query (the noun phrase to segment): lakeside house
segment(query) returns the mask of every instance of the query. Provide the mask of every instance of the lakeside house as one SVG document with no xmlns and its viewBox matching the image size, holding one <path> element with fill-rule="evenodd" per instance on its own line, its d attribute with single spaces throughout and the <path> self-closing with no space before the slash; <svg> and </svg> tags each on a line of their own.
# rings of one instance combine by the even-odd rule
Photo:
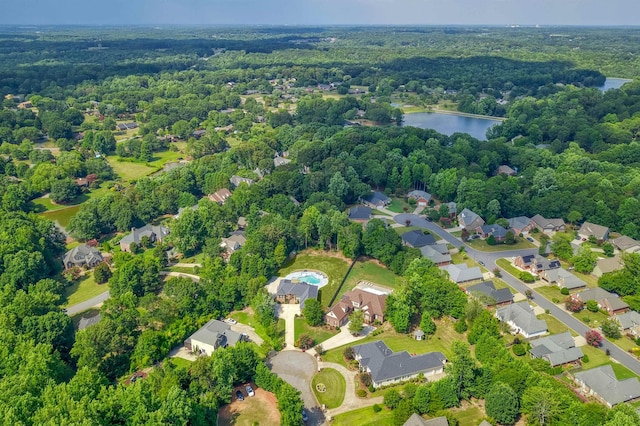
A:
<svg viewBox="0 0 640 426">
<path fill-rule="evenodd" d="M 580 372 L 575 374 L 574 378 L 577 384 L 580 385 L 583 393 L 593 396 L 602 402 L 610 408 L 618 404 L 635 400 L 640 398 L 640 383 L 636 377 L 631 378 L 624 380 L 618 380 L 611 365 L 607 364 L 596 368 Z"/>
<path fill-rule="evenodd" d="M 66 252 L 63 259 L 63 263 L 66 270 L 75 267 L 80 267 L 93 268 L 104 261 L 104 259 L 100 251 L 93 247 L 91 247 L 85 244 L 81 244 Z"/>
<path fill-rule="evenodd" d="M 560 334 L 552 335 L 530 341 L 531 348 L 530 353 L 533 358 L 539 358 L 546 359 L 552 367 L 560 366 L 579 362 L 583 358 L 584 354 L 581 348 L 575 346 L 575 340 L 569 331 Z"/>
<path fill-rule="evenodd" d="M 184 343 L 184 347 L 189 351 L 199 355 L 205 355 L 210 356 L 215 350 L 229 346 L 235 346 L 236 343 L 242 340 L 242 335 L 232 330 L 228 324 L 218 320 L 212 319 L 188 338 Z"/>
<path fill-rule="evenodd" d="M 441 352 L 432 352 L 420 355 L 411 356 L 407 351 L 397 352 L 390 350 L 382 340 L 353 346 L 355 358 L 358 362 L 360 372 L 368 372 L 371 376 L 372 384 L 375 388 L 405 381 L 410 380 L 421 374 L 426 378 L 433 377 L 444 373 L 444 369 L 447 359 Z"/>
<path fill-rule="evenodd" d="M 510 304 L 497 309 L 495 315 L 499 320 L 508 324 L 511 329 L 513 334 L 521 334 L 528 339 L 546 334 L 548 329 L 546 321 L 537 319 L 534 310 L 527 301 Z"/>
</svg>

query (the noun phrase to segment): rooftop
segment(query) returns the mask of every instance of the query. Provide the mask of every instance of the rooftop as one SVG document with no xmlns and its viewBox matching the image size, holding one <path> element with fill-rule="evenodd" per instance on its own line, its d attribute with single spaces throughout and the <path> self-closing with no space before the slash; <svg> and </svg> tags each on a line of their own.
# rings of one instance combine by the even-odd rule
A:
<svg viewBox="0 0 640 426">
<path fill-rule="evenodd" d="M 616 376 L 611 365 L 604 365 L 599 367 L 585 371 L 580 372 L 575 374 L 575 378 L 586 385 L 604 400 L 612 406 L 624 402 L 640 397 L 640 382 L 635 377 L 620 381 Z"/>
</svg>

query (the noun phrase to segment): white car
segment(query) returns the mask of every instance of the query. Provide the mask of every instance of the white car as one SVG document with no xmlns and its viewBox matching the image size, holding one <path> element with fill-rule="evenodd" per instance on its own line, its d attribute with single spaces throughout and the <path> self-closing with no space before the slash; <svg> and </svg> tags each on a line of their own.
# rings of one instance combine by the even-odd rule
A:
<svg viewBox="0 0 640 426">
<path fill-rule="evenodd" d="M 246 392 L 249 397 L 251 397 L 255 396 L 255 394 L 251 386 L 249 385 L 248 384 L 245 388 Z"/>
<path fill-rule="evenodd" d="M 228 318 L 224 321 L 227 323 L 233 325 L 237 324 L 237 321 L 231 318 Z"/>
</svg>

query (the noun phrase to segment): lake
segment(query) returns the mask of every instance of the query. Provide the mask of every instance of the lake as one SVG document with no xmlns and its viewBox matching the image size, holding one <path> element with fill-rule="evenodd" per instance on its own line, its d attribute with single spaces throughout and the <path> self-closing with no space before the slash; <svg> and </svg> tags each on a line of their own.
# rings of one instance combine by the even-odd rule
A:
<svg viewBox="0 0 640 426">
<path fill-rule="evenodd" d="M 617 89 L 621 87 L 625 83 L 633 81 L 629 79 L 619 78 L 607 77 L 603 86 L 600 86 L 599 89 L 604 92 L 605 92 L 612 89 Z"/>
<path fill-rule="evenodd" d="M 472 117 L 432 112 L 409 113 L 403 116 L 403 125 L 426 129 L 428 128 L 433 129 L 442 134 L 451 135 L 457 132 L 466 133 L 479 140 L 486 140 L 486 133 L 489 128 L 502 122 L 499 120 L 484 118 Z"/>
</svg>

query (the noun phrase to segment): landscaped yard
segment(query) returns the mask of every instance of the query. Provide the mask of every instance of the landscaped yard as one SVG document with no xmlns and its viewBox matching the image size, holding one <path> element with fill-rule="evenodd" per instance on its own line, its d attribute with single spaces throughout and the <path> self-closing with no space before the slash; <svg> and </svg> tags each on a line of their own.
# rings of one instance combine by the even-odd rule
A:
<svg viewBox="0 0 640 426">
<path fill-rule="evenodd" d="M 477 426 L 480 420 L 485 417 L 485 415 L 480 408 L 474 405 L 471 405 L 467 407 L 459 410 L 452 411 L 454 416 L 459 422 L 459 426 Z"/>
<path fill-rule="evenodd" d="M 312 327 L 307 324 L 305 319 L 300 317 L 294 318 L 294 327 L 295 339 L 296 341 L 301 334 L 307 334 L 312 338 L 314 342 L 314 346 L 320 344 L 324 341 L 339 333 L 335 329 L 331 329 L 327 327 Z"/>
<path fill-rule="evenodd" d="M 253 313 L 246 310 L 242 311 L 231 313 L 229 316 L 237 321 L 237 322 L 254 327 L 255 332 L 262 338 L 266 341 L 271 341 L 266 331 L 263 326 L 254 320 Z M 284 341 L 285 331 L 285 327 L 286 327 L 284 319 L 278 319 L 278 335 L 281 340 Z"/>
<path fill-rule="evenodd" d="M 145 164 L 127 161 L 120 161 L 116 155 L 106 157 L 108 162 L 116 174 L 124 181 L 129 182 L 150 174 L 156 171 L 160 167 L 150 167 Z"/>
<path fill-rule="evenodd" d="M 556 285 L 552 285 L 544 283 L 544 285 L 535 288 L 535 291 L 543 295 L 547 299 L 555 303 L 563 303 L 569 296 L 561 294 L 560 289 Z"/>
<path fill-rule="evenodd" d="M 586 309 L 584 309 L 581 311 L 572 315 L 590 327 L 597 328 L 601 326 L 602 322 L 611 317 L 601 312 L 592 312 Z"/>
<path fill-rule="evenodd" d="M 171 362 L 180 368 L 188 369 L 191 367 L 192 361 L 187 360 L 183 358 L 177 357 L 173 357 L 172 359 L 171 357 Z"/>
<path fill-rule="evenodd" d="M 546 313 L 537 316 L 538 319 L 545 320 L 547 324 L 549 333 L 552 334 L 557 334 L 562 333 L 567 331 L 571 331 L 573 335 L 577 334 L 571 330 L 565 325 L 557 319 L 552 315 Z"/>
<path fill-rule="evenodd" d="M 279 271 L 279 276 L 283 277 L 292 272 L 298 270 L 318 270 L 327 275 L 329 283 L 320 289 L 320 300 L 323 306 L 327 306 L 347 272 L 349 265 L 348 261 L 342 258 L 327 255 L 319 251 L 306 251 L 298 254 L 294 260 Z"/>
<path fill-rule="evenodd" d="M 66 299 L 66 303 L 62 306 L 71 306 L 92 298 L 108 290 L 108 284 L 96 284 L 92 271 L 74 282 L 65 288 L 64 296 Z"/>
<path fill-rule="evenodd" d="M 374 412 L 373 408 L 370 406 L 340 414 L 334 417 L 332 425 L 337 426 L 390 426 L 394 425 L 393 416 L 393 412 L 387 409 L 384 409 L 378 413 Z"/>
<path fill-rule="evenodd" d="M 498 266 L 515 277 L 518 278 L 521 271 L 513 266 L 510 261 L 510 260 L 504 258 L 496 260 L 496 263 Z"/>
<path fill-rule="evenodd" d="M 504 251 L 509 250 L 514 250 L 535 248 L 537 247 L 525 239 L 519 238 L 516 244 L 510 245 L 502 244 L 490 245 L 484 240 L 480 239 L 470 240 L 466 242 L 467 245 L 479 251 L 492 252 Z"/>
<path fill-rule="evenodd" d="M 312 384 L 312 388 L 320 404 L 325 404 L 328 409 L 339 407 L 343 402 L 345 394 L 346 384 L 344 376 L 336 370 L 331 368 L 324 368 L 313 377 Z"/>
<path fill-rule="evenodd" d="M 342 289 L 341 293 L 343 293 L 354 288 L 359 281 L 367 281 L 387 287 L 395 289 L 404 283 L 404 279 L 383 266 L 372 260 L 363 262 L 358 261 L 352 269 Z"/>
<path fill-rule="evenodd" d="M 396 197 L 392 198 L 392 202 L 387 206 L 387 209 L 393 212 L 397 213 L 412 212 L 415 208 L 410 206 L 404 199 L 396 198 L 394 198 Z"/>
</svg>

